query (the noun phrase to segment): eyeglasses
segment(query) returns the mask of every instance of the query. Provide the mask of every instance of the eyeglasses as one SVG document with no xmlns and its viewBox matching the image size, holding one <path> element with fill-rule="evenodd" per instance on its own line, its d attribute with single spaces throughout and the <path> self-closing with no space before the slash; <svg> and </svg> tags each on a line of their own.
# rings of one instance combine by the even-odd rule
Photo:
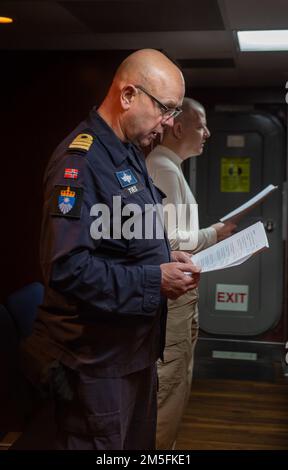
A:
<svg viewBox="0 0 288 470">
<path fill-rule="evenodd" d="M 139 85 L 135 85 L 135 87 L 147 95 L 152 100 L 157 103 L 157 104 L 160 109 L 163 119 L 167 120 L 171 118 L 176 118 L 182 111 L 182 109 L 178 107 L 173 108 L 169 108 L 155 97 L 148 92 L 143 87 Z"/>
</svg>

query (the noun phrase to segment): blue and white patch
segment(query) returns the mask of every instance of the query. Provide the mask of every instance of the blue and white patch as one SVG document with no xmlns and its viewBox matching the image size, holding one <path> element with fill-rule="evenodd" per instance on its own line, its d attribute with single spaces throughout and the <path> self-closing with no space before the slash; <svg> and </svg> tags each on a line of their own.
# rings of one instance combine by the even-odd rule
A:
<svg viewBox="0 0 288 470">
<path fill-rule="evenodd" d="M 116 172 L 116 176 L 122 188 L 124 188 L 128 186 L 135 185 L 138 181 L 136 177 L 130 169 L 127 169 L 127 170 Z"/>
<path fill-rule="evenodd" d="M 55 185 L 53 193 L 51 200 L 51 209 L 50 214 L 56 216 L 68 217 L 75 218 L 80 218 L 81 210 L 83 195 L 83 188 L 81 187 L 61 185 Z"/>
<path fill-rule="evenodd" d="M 65 215 L 69 212 L 70 212 L 73 207 L 75 203 L 75 197 L 67 196 L 59 196 L 58 199 L 58 206 L 61 212 Z"/>
</svg>

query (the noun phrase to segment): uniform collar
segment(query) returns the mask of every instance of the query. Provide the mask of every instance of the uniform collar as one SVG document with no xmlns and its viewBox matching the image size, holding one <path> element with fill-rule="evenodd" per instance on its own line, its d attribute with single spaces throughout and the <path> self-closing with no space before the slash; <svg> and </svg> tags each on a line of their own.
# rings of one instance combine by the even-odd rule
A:
<svg viewBox="0 0 288 470">
<path fill-rule="evenodd" d="M 154 149 L 155 153 L 156 153 L 160 155 L 164 155 L 177 165 L 179 168 L 183 162 L 183 160 L 173 151 L 167 147 L 163 145 L 160 144 Z"/>
<path fill-rule="evenodd" d="M 89 127 L 94 131 L 97 137 L 101 140 L 102 144 L 106 147 L 110 154 L 115 166 L 120 166 L 125 159 L 129 156 L 130 147 L 132 147 L 132 143 L 125 144 L 118 138 L 112 129 L 104 120 L 98 113 L 95 106 L 91 111 L 89 115 L 88 122 Z"/>
</svg>

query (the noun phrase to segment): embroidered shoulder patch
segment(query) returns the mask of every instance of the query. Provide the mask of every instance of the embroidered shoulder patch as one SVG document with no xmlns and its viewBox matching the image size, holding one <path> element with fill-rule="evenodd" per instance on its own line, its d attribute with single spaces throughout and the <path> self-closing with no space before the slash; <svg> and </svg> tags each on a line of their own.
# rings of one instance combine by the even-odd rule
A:
<svg viewBox="0 0 288 470">
<path fill-rule="evenodd" d="M 127 169 L 127 170 L 116 172 L 116 176 L 122 188 L 124 188 L 128 186 L 135 185 L 138 181 L 136 177 L 133 173 L 131 169 Z"/>
<path fill-rule="evenodd" d="M 83 197 L 83 188 L 79 187 L 60 185 L 55 185 L 51 203 L 51 210 L 50 214 L 58 216 L 76 218 L 80 218 L 81 213 L 81 209 Z"/>
<path fill-rule="evenodd" d="M 77 135 L 75 139 L 71 142 L 68 148 L 71 149 L 81 150 L 87 152 L 90 148 L 93 142 L 93 136 L 90 136 L 92 135 L 86 133 L 82 133 L 82 134 Z"/>
<path fill-rule="evenodd" d="M 75 168 L 65 168 L 64 174 L 64 178 L 67 179 L 76 179 L 78 178 L 79 170 Z"/>
</svg>

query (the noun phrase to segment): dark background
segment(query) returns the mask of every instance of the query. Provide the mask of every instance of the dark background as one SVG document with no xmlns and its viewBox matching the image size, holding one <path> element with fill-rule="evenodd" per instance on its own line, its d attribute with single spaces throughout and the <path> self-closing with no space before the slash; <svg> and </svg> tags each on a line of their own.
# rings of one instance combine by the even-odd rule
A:
<svg viewBox="0 0 288 470">
<path fill-rule="evenodd" d="M 65 52 L 33 52 L 1 52 L 1 68 L 0 79 L 1 101 L 0 113 L 1 189 L 1 296 L 0 303 L 11 292 L 27 283 L 42 279 L 38 261 L 38 254 L 42 200 L 42 179 L 47 162 L 53 150 L 60 142 L 87 114 L 92 106 L 100 103 L 104 97 L 116 68 L 129 51 L 114 53 L 110 51 L 81 53 Z"/>
<path fill-rule="evenodd" d="M 42 182 L 44 171 L 51 153 L 60 142 L 87 114 L 93 105 L 99 105 L 107 92 L 116 68 L 131 51 L 64 51 L 1 51 L 1 62 L 0 86 L 1 94 L 0 121 L 1 181 L 1 266 L 2 278 L 0 303 L 11 292 L 27 283 L 41 279 L 41 273 L 38 261 L 38 254 L 42 201 Z M 283 105 L 277 104 L 283 102 L 283 91 L 276 88 L 266 89 L 247 89 L 195 88 L 186 92 L 202 102 L 208 109 L 218 103 L 244 103 L 259 102 L 258 106 L 268 109 L 284 119 Z"/>
<path fill-rule="evenodd" d="M 45 168 L 52 151 L 60 142 L 87 114 L 92 106 L 100 104 L 107 91 L 116 68 L 131 50 L 116 51 L 1 51 L 0 90 L 1 94 L 0 123 L 1 175 L 1 279 L 0 302 L 2 303 L 10 293 L 28 283 L 42 279 L 38 258 L 42 203 L 42 181 Z M 266 88 L 246 87 L 242 88 L 197 87 L 187 89 L 186 94 L 200 100 L 208 110 L 218 104 L 250 104 L 273 113 L 285 124 L 286 116 L 286 107 L 284 101 L 285 90 L 276 87 Z M 283 334 L 282 320 L 272 336 L 276 338 Z"/>
</svg>

